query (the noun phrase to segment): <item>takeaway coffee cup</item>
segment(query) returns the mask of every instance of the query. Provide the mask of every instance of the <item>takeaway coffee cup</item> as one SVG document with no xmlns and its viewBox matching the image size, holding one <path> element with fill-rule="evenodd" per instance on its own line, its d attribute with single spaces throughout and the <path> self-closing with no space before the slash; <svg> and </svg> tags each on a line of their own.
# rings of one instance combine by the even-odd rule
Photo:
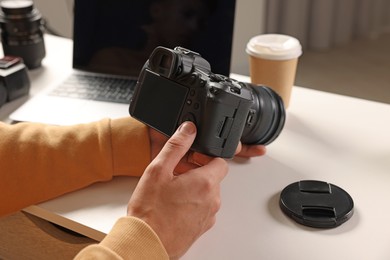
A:
<svg viewBox="0 0 390 260">
<path fill-rule="evenodd" d="M 258 84 L 265 85 L 271 88 L 280 95 L 284 103 L 286 109 L 289 105 L 292 89 L 294 84 L 298 59 L 302 52 L 302 48 L 300 42 L 295 38 L 287 35 L 277 34 L 263 34 L 251 38 L 247 44 L 246 51 L 249 56 L 250 64 L 250 76 L 252 84 Z"/>
</svg>

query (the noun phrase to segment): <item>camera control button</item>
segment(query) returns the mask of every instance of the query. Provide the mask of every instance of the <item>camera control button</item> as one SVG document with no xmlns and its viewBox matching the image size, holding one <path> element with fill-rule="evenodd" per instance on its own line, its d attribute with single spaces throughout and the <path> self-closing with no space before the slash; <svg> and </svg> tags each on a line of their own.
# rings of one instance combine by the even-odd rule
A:
<svg viewBox="0 0 390 260">
<path fill-rule="evenodd" d="M 192 104 L 192 100 L 191 99 L 187 99 L 186 102 L 187 105 L 191 105 Z"/>
<path fill-rule="evenodd" d="M 210 93 L 213 94 L 217 94 L 218 93 L 218 89 L 214 87 L 213 87 L 209 89 Z"/>
<path fill-rule="evenodd" d="M 241 89 L 235 86 L 230 86 L 230 90 L 232 93 L 239 94 L 241 93 Z"/>
<path fill-rule="evenodd" d="M 246 84 L 242 82 L 238 82 L 239 86 L 242 88 L 246 88 Z"/>
<path fill-rule="evenodd" d="M 192 83 L 192 85 L 196 83 L 197 79 L 197 76 L 195 75 L 191 75 L 189 81 L 191 85 Z"/>
<path fill-rule="evenodd" d="M 211 81 L 216 82 L 220 82 L 225 80 L 227 78 L 223 76 L 218 74 L 210 74 L 210 76 L 209 76 Z"/>
<path fill-rule="evenodd" d="M 196 124 L 195 116 L 191 113 L 188 113 L 183 116 L 181 121 L 183 122 L 188 121 L 194 122 Z"/>
</svg>

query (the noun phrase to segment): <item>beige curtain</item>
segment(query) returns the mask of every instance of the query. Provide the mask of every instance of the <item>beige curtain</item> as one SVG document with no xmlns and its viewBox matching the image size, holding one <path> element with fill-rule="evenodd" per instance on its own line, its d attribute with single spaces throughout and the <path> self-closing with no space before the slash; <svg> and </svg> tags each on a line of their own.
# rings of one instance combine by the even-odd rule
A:
<svg viewBox="0 0 390 260">
<path fill-rule="evenodd" d="M 326 49 L 335 46 L 347 43 L 354 39 L 364 37 L 375 38 L 384 33 L 390 33 L 390 0 L 267 0 L 266 23 L 266 33 L 280 33 L 292 35 L 299 39 L 305 49 Z"/>
</svg>

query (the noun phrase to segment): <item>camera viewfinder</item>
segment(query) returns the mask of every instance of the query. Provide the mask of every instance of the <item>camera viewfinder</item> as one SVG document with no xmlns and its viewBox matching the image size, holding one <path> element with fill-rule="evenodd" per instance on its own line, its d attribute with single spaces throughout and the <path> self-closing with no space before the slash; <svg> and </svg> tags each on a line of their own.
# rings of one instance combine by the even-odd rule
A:
<svg viewBox="0 0 390 260">
<path fill-rule="evenodd" d="M 149 60 L 152 70 L 167 78 L 171 77 L 174 71 L 176 71 L 175 57 L 173 52 L 167 49 L 162 47 L 158 47 L 153 51 Z"/>
<path fill-rule="evenodd" d="M 160 63 L 160 67 L 165 69 L 169 69 L 171 64 L 171 60 L 170 57 L 166 56 L 167 55 L 162 55 Z"/>
</svg>

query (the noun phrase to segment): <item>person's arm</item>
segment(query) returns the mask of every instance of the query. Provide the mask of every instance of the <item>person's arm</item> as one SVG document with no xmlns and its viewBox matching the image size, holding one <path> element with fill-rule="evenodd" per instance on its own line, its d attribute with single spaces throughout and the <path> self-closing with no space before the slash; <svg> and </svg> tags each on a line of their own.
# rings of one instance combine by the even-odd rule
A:
<svg viewBox="0 0 390 260">
<path fill-rule="evenodd" d="M 125 175 L 140 176 L 150 161 L 150 141 L 147 127 L 136 120 L 129 118 L 111 120 L 107 119 L 92 123 L 70 126 L 55 126 L 32 123 L 20 123 L 12 125 L 0 123 L 0 189 L 3 193 L 0 197 L 0 216 L 17 211 L 27 206 L 38 203 L 87 186 L 96 182 L 109 180 L 116 175 Z"/>
<path fill-rule="evenodd" d="M 155 260 L 162 259 L 169 259 L 167 251 L 159 238 L 149 225 L 142 220 L 138 218 L 130 216 L 119 218 L 109 233 L 102 242 L 88 246 L 78 253 L 74 260 L 97 259 L 124 260 L 124 259 L 139 260 L 147 260 L 151 259 Z"/>
</svg>

